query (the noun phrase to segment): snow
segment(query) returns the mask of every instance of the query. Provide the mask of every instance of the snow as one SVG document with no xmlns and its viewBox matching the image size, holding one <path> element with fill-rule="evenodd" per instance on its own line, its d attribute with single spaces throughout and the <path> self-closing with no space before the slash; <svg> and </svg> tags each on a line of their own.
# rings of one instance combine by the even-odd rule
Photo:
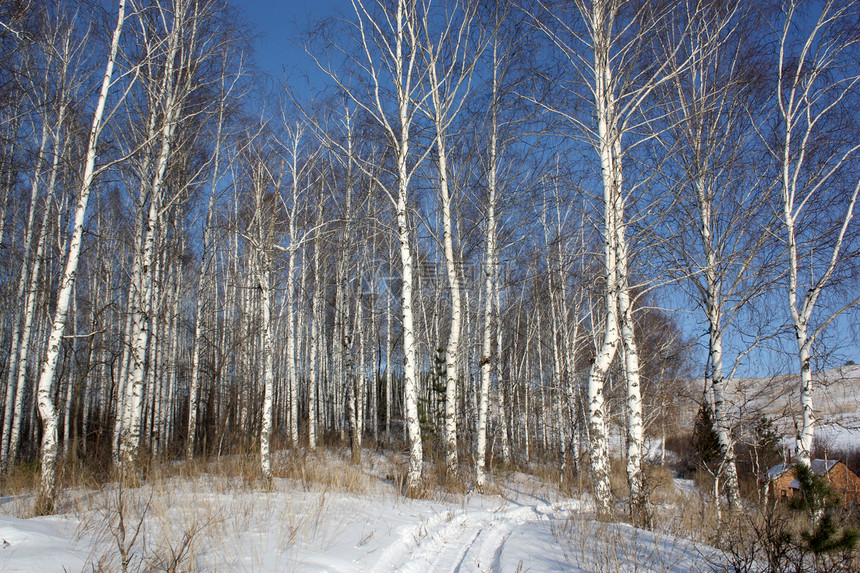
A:
<svg viewBox="0 0 860 573">
<path fill-rule="evenodd" d="M 27 572 L 78 571 L 83 570 L 88 552 L 74 547 L 74 542 L 76 527 L 75 520 L 65 517 L 48 517 L 29 519 L 22 519 L 0 515 L 0 571 L 8 572 Z"/>
<path fill-rule="evenodd" d="M 113 485 L 96 492 L 77 492 L 64 495 L 61 515 L 29 519 L 11 517 L 26 512 L 30 500 L 22 497 L 0 506 L 0 546 L 0 571 L 82 571 L 100 563 L 103 570 L 118 570 L 117 507 L 122 507 L 128 533 L 141 524 L 140 537 L 128 546 L 132 570 L 165 568 L 172 555 L 179 555 L 180 570 L 227 571 L 431 572 L 512 571 L 709 571 L 713 551 L 676 537 L 637 529 L 622 523 L 595 522 L 589 497 L 568 498 L 524 473 L 497 479 L 494 494 L 438 494 L 428 499 L 409 499 L 398 495 L 391 483 L 375 476 L 372 468 L 365 491 L 349 492 L 278 477 L 268 492 L 235 478 L 206 476 L 161 479 L 136 489 L 117 490 Z"/>
<path fill-rule="evenodd" d="M 811 471 L 817 475 L 822 476 L 826 475 L 835 465 L 838 461 L 834 460 L 815 459 L 810 462 L 810 467 Z"/>
<path fill-rule="evenodd" d="M 834 422 L 823 424 L 816 430 L 816 439 L 822 441 L 831 449 L 843 451 L 857 449 L 860 445 L 860 427 L 856 427 L 857 422 L 853 421 L 851 426 Z"/>
<path fill-rule="evenodd" d="M 795 435 L 800 423 L 799 378 L 796 374 L 754 379 L 737 378 L 730 381 L 726 397 L 731 409 L 734 424 L 744 428 L 747 433 L 760 416 L 766 416 L 774 422 L 776 430 L 782 437 L 781 442 L 788 455 L 796 449 Z M 815 439 L 832 451 L 854 450 L 860 443 L 860 365 L 851 365 L 814 373 L 815 411 L 816 420 Z M 692 411 L 687 413 L 688 423 L 696 413 Z"/>
<path fill-rule="evenodd" d="M 789 468 L 793 466 L 793 464 L 789 464 L 785 465 L 781 464 L 773 467 L 768 470 L 768 478 L 772 480 L 780 475 Z"/>
</svg>

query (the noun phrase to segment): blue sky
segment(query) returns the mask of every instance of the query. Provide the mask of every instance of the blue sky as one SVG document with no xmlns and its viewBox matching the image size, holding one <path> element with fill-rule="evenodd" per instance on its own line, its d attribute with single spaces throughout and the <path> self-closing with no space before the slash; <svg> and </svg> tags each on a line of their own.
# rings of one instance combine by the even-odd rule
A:
<svg viewBox="0 0 860 573">
<path fill-rule="evenodd" d="M 352 8 L 349 0 L 316 0 L 309 2 L 298 0 L 246 0 L 235 2 L 236 6 L 245 13 L 246 17 L 259 35 L 255 43 L 255 58 L 258 66 L 278 82 L 286 80 L 303 95 L 306 95 L 303 86 L 307 83 L 305 78 L 309 77 L 312 85 L 319 85 L 323 80 L 315 63 L 305 52 L 302 46 L 302 37 L 309 26 L 323 18 L 351 12 Z"/>
</svg>

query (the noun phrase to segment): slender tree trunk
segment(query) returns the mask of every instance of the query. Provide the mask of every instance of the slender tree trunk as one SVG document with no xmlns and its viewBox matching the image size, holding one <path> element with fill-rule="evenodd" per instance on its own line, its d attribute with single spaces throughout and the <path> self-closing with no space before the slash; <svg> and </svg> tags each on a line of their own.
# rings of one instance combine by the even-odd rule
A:
<svg viewBox="0 0 860 573">
<path fill-rule="evenodd" d="M 317 231 L 314 243 L 314 287 L 311 311 L 310 327 L 311 329 L 310 364 L 308 380 L 308 410 L 309 414 L 308 427 L 308 448 L 313 451 L 316 447 L 317 417 L 317 397 L 319 384 L 318 363 L 320 354 L 319 350 L 320 342 L 320 325 L 322 318 L 322 279 L 320 265 L 320 251 L 322 247 L 319 230 Z M 318 217 L 317 223 L 318 229 L 321 217 Z"/>
<path fill-rule="evenodd" d="M 192 363 L 191 380 L 189 388 L 189 413 L 185 456 L 189 459 L 193 458 L 195 452 L 200 393 L 200 356 L 202 351 L 204 310 L 209 291 L 208 286 L 210 263 L 213 256 L 211 252 L 211 229 L 214 212 L 216 188 L 219 181 L 220 153 L 224 118 L 224 108 L 223 100 L 219 110 L 219 115 L 213 159 L 213 169 L 206 218 L 202 234 L 202 243 L 201 266 L 197 288 L 194 342 L 192 353 Z"/>
<path fill-rule="evenodd" d="M 404 359 L 404 413 L 410 450 L 406 488 L 409 493 L 417 493 L 422 479 L 423 449 L 418 410 L 418 390 L 416 345 L 413 306 L 414 266 L 410 237 L 408 194 L 410 174 L 407 162 L 409 154 L 410 133 L 411 77 L 414 54 L 404 55 L 404 42 L 407 32 L 406 28 L 407 8 L 405 0 L 398 0 L 396 23 L 395 70 L 398 84 L 398 98 L 399 134 L 396 155 L 398 179 L 398 190 L 395 208 L 402 272 L 402 288 L 401 301 Z M 403 69 L 408 58 L 409 66 Z M 414 42 L 410 49 L 415 50 Z"/>
<path fill-rule="evenodd" d="M 262 321 L 261 325 L 263 338 L 264 370 L 264 389 L 261 428 L 260 450 L 261 454 L 261 470 L 266 481 L 270 484 L 273 477 L 270 449 L 270 440 L 273 427 L 274 370 L 274 358 L 273 337 L 271 313 L 270 265 L 267 254 L 259 253 L 258 269 L 257 270 L 262 310 Z"/>
<path fill-rule="evenodd" d="M 87 204 L 94 180 L 98 141 L 103 125 L 104 110 L 110 86 L 124 20 L 126 0 L 119 0 L 117 23 L 112 36 L 111 47 L 90 132 L 82 181 L 75 212 L 73 231 L 57 298 L 55 313 L 51 325 L 46 357 L 42 367 L 38 385 L 38 402 L 43 426 L 41 460 L 41 481 L 37 506 L 41 512 L 48 513 L 53 512 L 56 490 L 57 422 L 56 410 L 50 392 L 59 356 L 62 336 L 65 329 L 70 297 L 75 283 L 81 247 Z"/>
<path fill-rule="evenodd" d="M 442 239 L 451 303 L 451 316 L 449 337 L 445 353 L 445 422 L 444 435 L 446 458 L 446 470 L 450 475 L 457 471 L 457 423 L 456 406 L 457 384 L 457 370 L 459 363 L 459 344 L 462 318 L 460 285 L 454 255 L 452 215 L 451 208 L 452 198 L 448 175 L 445 119 L 440 101 L 440 88 L 436 73 L 436 64 L 432 62 L 429 69 L 434 107 L 434 123 L 436 131 L 435 141 L 437 153 L 440 192 L 442 205 L 443 231 Z"/>
<path fill-rule="evenodd" d="M 641 390 L 640 385 L 638 349 L 635 338 L 632 311 L 632 302 L 630 298 L 628 280 L 626 243 L 623 235 L 624 225 L 618 224 L 618 247 L 619 259 L 618 263 L 619 287 L 619 311 L 621 322 L 621 334 L 627 386 L 627 470 L 628 485 L 630 490 L 630 504 L 633 521 L 638 525 L 646 525 L 648 520 L 646 513 L 644 483 L 642 472 L 642 457 L 644 438 Z M 617 219 L 621 219 L 623 215 L 619 214 Z"/>
<path fill-rule="evenodd" d="M 149 189 L 149 216 L 146 224 L 141 263 L 141 290 L 138 307 L 134 309 L 133 318 L 137 335 L 132 343 L 132 359 L 133 367 L 129 383 L 130 400 L 127 404 L 120 448 L 120 461 L 124 468 L 134 469 L 138 463 L 143 411 L 145 364 L 149 340 L 150 317 L 153 300 L 153 267 L 163 190 L 179 111 L 177 101 L 179 95 L 174 72 L 174 65 L 180 50 L 180 38 L 181 16 L 174 13 L 173 26 L 168 35 L 168 49 L 165 55 L 165 70 L 163 83 L 159 88 L 164 96 L 156 101 L 163 102 L 165 113 L 159 133 L 160 146 L 153 179 Z"/>
<path fill-rule="evenodd" d="M 294 276 L 295 268 L 295 260 L 298 250 L 294 244 L 295 240 L 295 223 L 291 220 L 291 234 L 286 286 L 287 328 L 286 340 L 287 348 L 287 371 L 289 398 L 289 436 L 290 444 L 295 449 L 298 445 L 298 376 L 296 366 L 296 325 L 294 292 L 295 284 Z M 295 208 L 291 218 L 295 219 Z"/>
<path fill-rule="evenodd" d="M 143 231 L 144 209 L 142 205 L 138 205 L 137 210 L 135 230 L 135 237 L 133 245 L 133 265 L 129 285 L 128 298 L 126 306 L 126 315 L 124 327 L 122 333 L 123 346 L 116 394 L 112 441 L 112 460 L 117 467 L 120 463 L 120 443 L 122 435 L 124 415 L 128 398 L 127 394 L 129 370 L 131 363 L 131 342 L 136 335 L 134 329 L 133 310 L 138 303 L 137 299 L 140 294 L 140 259 L 137 254 L 142 249 L 143 241 Z"/>
<path fill-rule="evenodd" d="M 393 293 L 387 293 L 386 298 L 387 303 L 386 310 L 386 335 L 385 358 L 386 369 L 385 380 L 385 423 L 386 439 L 390 441 L 391 437 L 392 396 L 392 379 L 393 371 L 392 367 L 393 325 L 393 313 L 392 309 Z"/>
</svg>

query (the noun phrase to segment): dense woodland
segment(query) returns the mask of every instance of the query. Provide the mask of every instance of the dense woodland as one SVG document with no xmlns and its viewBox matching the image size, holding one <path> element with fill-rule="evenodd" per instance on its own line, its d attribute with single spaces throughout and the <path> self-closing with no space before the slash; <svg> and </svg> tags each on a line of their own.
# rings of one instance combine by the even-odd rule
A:
<svg viewBox="0 0 860 573">
<path fill-rule="evenodd" d="M 839 316 L 857 317 L 860 165 L 860 4 L 842 1 L 470 0 L 352 0 L 343 13 L 308 30 L 306 47 L 330 85 L 309 100 L 255 70 L 250 29 L 226 0 L 6 0 L 0 6 L 0 403 L 2 472 L 39 459 L 42 510 L 52 511 L 59 460 L 77 458 L 134 473 L 150 459 L 252 453 L 268 480 L 277 471 L 270 452 L 348 443 L 357 463 L 365 446 L 408 451 L 407 490 L 419 492 L 428 458 L 484 488 L 491 463 L 555 463 L 560 476 L 589 475 L 600 512 L 610 512 L 610 439 L 622 440 L 633 519 L 648 501 L 642 477 L 645 438 L 677 433 L 679 399 L 691 394 L 710 403 L 720 452 L 719 475 L 730 505 L 738 503 L 735 420 L 722 398 L 727 383 L 764 349 L 781 349 L 789 371 L 801 373 L 798 458 L 809 461 L 815 425 L 813 369 L 834 345 L 828 329 Z"/>
</svg>

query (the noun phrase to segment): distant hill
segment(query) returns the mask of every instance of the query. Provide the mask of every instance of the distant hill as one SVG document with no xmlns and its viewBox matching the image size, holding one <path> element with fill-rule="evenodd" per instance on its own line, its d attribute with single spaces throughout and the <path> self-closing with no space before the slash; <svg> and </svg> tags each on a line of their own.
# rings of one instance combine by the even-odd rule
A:
<svg viewBox="0 0 860 573">
<path fill-rule="evenodd" d="M 860 449 L 860 365 L 851 365 L 814 373 L 816 384 L 814 389 L 813 402 L 819 425 L 816 429 L 816 440 L 831 449 Z M 800 390 L 799 375 L 789 375 L 763 378 L 752 378 L 736 379 L 731 382 L 726 398 L 730 404 L 734 425 L 741 428 L 741 432 L 763 415 L 772 419 L 780 433 L 784 436 L 784 443 L 790 448 L 794 447 L 795 428 L 800 427 Z"/>
</svg>

